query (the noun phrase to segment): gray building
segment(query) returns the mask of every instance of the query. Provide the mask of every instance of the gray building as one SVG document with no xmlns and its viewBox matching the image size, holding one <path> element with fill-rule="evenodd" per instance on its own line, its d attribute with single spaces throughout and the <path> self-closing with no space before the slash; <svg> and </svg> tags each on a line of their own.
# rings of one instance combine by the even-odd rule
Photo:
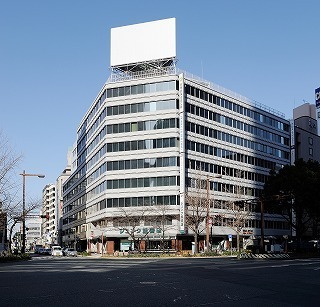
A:
<svg viewBox="0 0 320 307">
<path fill-rule="evenodd" d="M 102 246 L 108 252 L 129 249 L 131 238 L 126 229 L 130 228 L 140 240 L 141 248 L 154 249 L 163 238 L 168 248 L 190 250 L 194 235 L 186 218 L 189 214 L 188 193 L 197 193 L 194 182 L 199 178 L 207 183 L 200 193 L 211 200 L 208 215 L 212 218 L 225 212 L 227 203 L 240 199 L 255 199 L 259 196 L 271 169 L 278 169 L 290 162 L 290 124 L 281 113 L 177 68 L 175 50 L 175 19 L 160 21 L 111 29 L 111 75 L 82 119 L 78 128 L 76 144 L 73 150 L 72 173 L 63 186 L 63 213 L 62 240 L 64 245 L 75 246 L 79 249 L 100 252 Z M 265 235 L 281 235 L 290 234 L 289 226 L 282 217 L 265 213 Z M 261 226 L 259 208 L 252 207 L 241 236 L 259 235 Z M 237 234 L 227 223 L 232 217 L 226 217 L 211 227 L 211 240 Z M 206 233 L 205 224 L 201 226 L 200 238 L 203 242 Z M 139 45 L 134 48 L 125 45 L 128 41 Z M 151 44 L 146 37 L 158 40 Z M 164 217 L 166 228 L 160 227 Z M 123 217 L 140 217 L 130 220 Z M 144 52 L 151 49 L 151 55 Z M 153 32 L 162 34 L 152 36 Z"/>
<path fill-rule="evenodd" d="M 291 123 L 291 163 L 293 164 L 296 160 L 301 159 L 306 161 L 311 160 L 320 161 L 320 137 L 318 134 L 318 127 L 316 113 L 316 105 L 307 103 L 305 103 L 298 107 L 293 110 L 293 119 Z"/>
</svg>

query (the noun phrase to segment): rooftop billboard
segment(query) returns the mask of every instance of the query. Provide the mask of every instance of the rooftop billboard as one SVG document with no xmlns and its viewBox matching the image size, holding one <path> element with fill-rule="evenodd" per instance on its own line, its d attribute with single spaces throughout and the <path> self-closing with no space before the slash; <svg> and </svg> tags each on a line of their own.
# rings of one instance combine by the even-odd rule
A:
<svg viewBox="0 0 320 307">
<path fill-rule="evenodd" d="M 111 41 L 110 66 L 119 66 L 127 64 L 137 63 L 149 61 L 176 57 L 176 18 L 171 18 L 167 19 L 114 28 L 111 29 Z"/>
</svg>

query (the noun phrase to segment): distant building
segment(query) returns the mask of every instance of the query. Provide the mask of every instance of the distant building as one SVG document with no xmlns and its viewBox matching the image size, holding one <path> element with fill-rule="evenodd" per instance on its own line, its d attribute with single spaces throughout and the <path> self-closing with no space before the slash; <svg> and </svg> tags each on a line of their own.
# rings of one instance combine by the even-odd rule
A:
<svg viewBox="0 0 320 307">
<path fill-rule="evenodd" d="M 318 133 L 317 111 L 315 104 L 304 103 L 304 104 L 298 107 L 293 110 L 293 119 L 291 123 L 291 163 L 294 164 L 295 160 L 302 159 L 306 161 L 311 160 L 320 161 L 320 137 Z"/>
<path fill-rule="evenodd" d="M 58 237 L 57 243 L 62 246 L 62 219 L 63 199 L 63 186 L 64 182 L 68 179 L 71 173 L 71 157 L 69 152 L 68 155 L 68 164 L 66 167 L 57 179 L 56 182 L 56 216 Z"/>
<path fill-rule="evenodd" d="M 49 246 L 54 243 L 57 243 L 58 238 L 57 237 L 58 233 L 57 232 L 57 222 L 56 215 L 57 217 L 56 200 L 56 186 L 53 184 L 48 184 L 43 188 L 42 195 L 42 201 L 43 199 L 41 211 L 42 220 L 41 229 L 42 241 L 43 245 Z"/>
<path fill-rule="evenodd" d="M 42 244 L 42 236 L 41 229 L 42 221 L 40 217 L 27 217 L 26 220 L 26 249 L 32 251 L 36 245 L 38 245 Z"/>
<path fill-rule="evenodd" d="M 140 245 L 142 249 L 154 249 L 159 246 L 162 232 L 158 226 L 165 217 L 165 247 L 191 251 L 193 234 L 186 220 L 188 207 L 186 193 L 194 190 L 195 180 L 200 176 L 205 182 L 212 204 L 208 209 L 211 218 L 225 212 L 226 204 L 239 198 L 252 200 L 260 196 L 271 169 L 277 170 L 290 162 L 290 124 L 281 113 L 193 75 L 177 69 L 175 49 L 175 19 L 170 19 L 111 29 L 111 75 L 80 122 L 73 152 L 72 173 L 63 186 L 63 215 L 62 238 L 63 244 L 100 252 L 102 244 L 109 254 L 117 250 L 128 250 L 131 244 L 129 235 L 123 230 L 124 226 L 135 227 L 137 236 L 141 238 Z M 290 234 L 290 227 L 283 217 L 265 212 L 265 235 L 277 235 L 281 237 Z M 228 235 L 237 234 L 227 224 L 232 217 L 226 217 L 210 228 L 212 240 L 228 239 Z M 252 235 L 260 235 L 261 219 L 258 208 L 253 206 L 253 211 L 241 235 L 245 237 Z M 123 220 L 124 215 L 138 216 L 142 211 L 147 214 L 139 220 Z M 202 242 L 206 231 L 201 231 Z"/>
</svg>

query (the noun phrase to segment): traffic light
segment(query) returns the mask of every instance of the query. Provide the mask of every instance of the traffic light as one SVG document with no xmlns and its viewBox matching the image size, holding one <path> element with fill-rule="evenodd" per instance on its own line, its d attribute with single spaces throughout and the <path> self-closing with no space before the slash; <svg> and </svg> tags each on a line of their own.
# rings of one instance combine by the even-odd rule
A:
<svg viewBox="0 0 320 307">
<path fill-rule="evenodd" d="M 46 215 L 40 215 L 40 217 L 45 219 L 49 220 L 49 214 L 44 214 Z"/>
</svg>

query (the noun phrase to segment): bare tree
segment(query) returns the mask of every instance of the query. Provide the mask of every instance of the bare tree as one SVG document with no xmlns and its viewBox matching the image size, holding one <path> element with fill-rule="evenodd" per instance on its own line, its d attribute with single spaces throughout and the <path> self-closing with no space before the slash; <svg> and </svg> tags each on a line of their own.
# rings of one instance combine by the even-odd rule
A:
<svg viewBox="0 0 320 307">
<path fill-rule="evenodd" d="M 205 224 L 204 221 L 206 217 L 207 213 L 208 206 L 208 202 L 206 194 L 206 180 L 201 179 L 201 173 L 195 178 L 191 178 L 190 185 L 186 194 L 185 197 L 187 207 L 185 220 L 188 227 L 192 230 L 194 234 L 195 248 L 195 253 L 198 253 L 198 238 L 205 228 Z"/>
<path fill-rule="evenodd" d="M 17 186 L 13 178 L 15 172 L 14 172 L 18 164 L 22 157 L 14 154 L 9 145 L 8 141 L 0 131 L 0 210 L 7 220 L 1 223 L 1 229 L 2 234 L 1 239 L 1 248 L 4 249 L 5 239 L 5 235 L 7 232 L 7 225 L 9 225 L 11 221 L 12 214 L 17 208 Z"/>
<path fill-rule="evenodd" d="M 169 205 L 162 204 L 158 204 L 154 206 L 153 205 L 151 213 L 149 213 L 153 215 L 152 216 L 146 218 L 152 221 L 150 222 L 152 223 L 154 228 L 158 230 L 161 233 L 160 238 L 160 243 L 161 241 L 160 249 L 161 247 L 163 254 L 165 251 L 165 238 L 167 234 L 167 232 L 171 229 L 175 229 L 175 228 L 172 224 L 172 218 L 177 218 L 177 216 L 172 214 L 172 207 Z"/>
<path fill-rule="evenodd" d="M 251 205 L 245 201 L 244 194 L 244 187 L 239 184 L 239 185 L 234 186 L 234 193 L 236 194 L 236 198 L 234 200 L 225 202 L 225 214 L 217 217 L 223 218 L 224 225 L 232 229 L 236 232 L 237 240 L 237 251 L 240 252 L 240 235 L 247 224 L 248 220 L 252 214 Z M 240 180 L 242 177 L 242 172 L 237 170 L 237 176 Z"/>
<path fill-rule="evenodd" d="M 148 214 L 147 208 L 142 208 L 139 210 L 133 207 L 119 208 L 118 217 L 112 217 L 113 227 L 119 229 L 121 232 L 126 233 L 132 242 L 135 250 L 141 251 L 140 241 L 147 237 L 151 229 L 143 228 L 147 231 L 141 231 L 141 227 L 143 222 Z"/>
</svg>

